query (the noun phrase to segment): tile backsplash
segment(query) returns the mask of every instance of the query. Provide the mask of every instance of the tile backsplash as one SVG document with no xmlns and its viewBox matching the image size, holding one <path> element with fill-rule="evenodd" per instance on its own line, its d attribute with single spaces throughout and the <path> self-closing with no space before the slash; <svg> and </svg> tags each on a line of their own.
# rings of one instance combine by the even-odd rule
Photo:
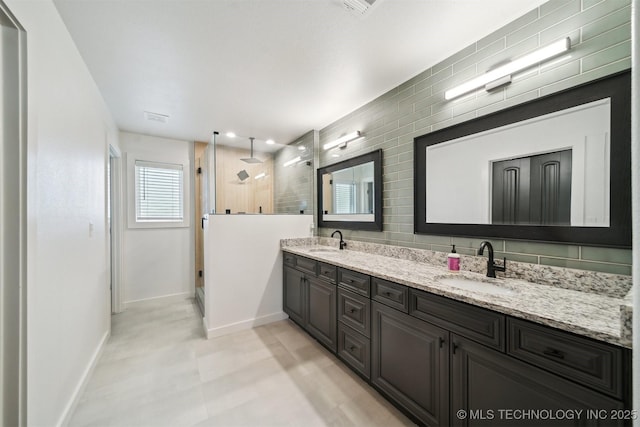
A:
<svg viewBox="0 0 640 427">
<path fill-rule="evenodd" d="M 321 130 L 319 134 L 320 146 L 350 131 L 361 130 L 366 137 L 340 151 L 340 161 L 383 148 L 383 232 L 344 230 L 346 239 L 448 252 L 453 243 L 461 254 L 475 255 L 482 239 L 446 236 L 413 235 L 413 139 L 421 135 L 631 68 L 630 0 L 551 0 L 430 68 Z M 548 243 L 491 239 L 497 256 L 513 261 L 627 275 L 631 274 L 631 250 Z M 452 101 L 444 101 L 444 90 L 482 73 L 497 64 L 560 38 L 571 37 L 571 54 L 558 61 L 551 61 L 514 76 L 514 83 L 488 93 L 484 91 Z M 318 168 L 335 162 L 331 151 L 320 151 Z M 319 229 L 319 235 L 328 236 L 333 230 Z"/>
</svg>

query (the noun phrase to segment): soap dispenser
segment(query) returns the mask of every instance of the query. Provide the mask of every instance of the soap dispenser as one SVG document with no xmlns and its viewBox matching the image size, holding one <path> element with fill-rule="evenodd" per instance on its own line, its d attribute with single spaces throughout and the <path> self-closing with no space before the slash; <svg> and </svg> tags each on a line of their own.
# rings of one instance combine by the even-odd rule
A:
<svg viewBox="0 0 640 427">
<path fill-rule="evenodd" d="M 452 245 L 452 248 L 451 253 L 448 254 L 447 258 L 447 262 L 448 270 L 451 271 L 459 271 L 460 269 L 460 256 L 457 252 L 456 254 L 455 245 Z"/>
</svg>

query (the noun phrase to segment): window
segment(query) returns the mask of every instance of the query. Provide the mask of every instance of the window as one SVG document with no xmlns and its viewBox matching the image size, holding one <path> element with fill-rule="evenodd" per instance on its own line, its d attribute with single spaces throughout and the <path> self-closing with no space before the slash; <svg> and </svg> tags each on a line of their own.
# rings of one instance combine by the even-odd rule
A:
<svg viewBox="0 0 640 427">
<path fill-rule="evenodd" d="M 179 164 L 173 164 L 159 163 L 135 160 L 135 192 L 136 222 L 182 222 L 184 218 L 184 203 L 183 166 Z"/>
<path fill-rule="evenodd" d="M 348 214 L 356 212 L 355 207 L 355 185 L 351 183 L 335 183 L 335 196 L 334 205 L 336 214 Z"/>
</svg>

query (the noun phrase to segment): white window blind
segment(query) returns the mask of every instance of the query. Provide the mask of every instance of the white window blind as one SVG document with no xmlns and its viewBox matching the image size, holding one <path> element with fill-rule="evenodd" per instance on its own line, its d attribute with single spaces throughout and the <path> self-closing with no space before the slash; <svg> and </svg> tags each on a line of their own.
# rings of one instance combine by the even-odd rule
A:
<svg viewBox="0 0 640 427">
<path fill-rule="evenodd" d="M 142 222 L 147 221 L 177 221 L 183 221 L 183 166 L 178 164 L 169 164 L 141 161 L 135 161 L 136 221 Z"/>
<path fill-rule="evenodd" d="M 335 213 L 338 214 L 347 214 L 355 212 L 355 186 L 350 183 L 335 183 L 335 201 L 334 199 Z"/>
</svg>

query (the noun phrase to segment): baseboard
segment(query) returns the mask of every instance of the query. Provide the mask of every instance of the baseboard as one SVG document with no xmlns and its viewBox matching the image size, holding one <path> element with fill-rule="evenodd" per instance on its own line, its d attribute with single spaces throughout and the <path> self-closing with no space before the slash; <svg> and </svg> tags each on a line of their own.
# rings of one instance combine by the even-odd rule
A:
<svg viewBox="0 0 640 427">
<path fill-rule="evenodd" d="M 247 330 L 270 323 L 286 319 L 289 316 L 283 312 L 275 313 L 226 325 L 208 329 L 207 328 L 206 320 L 203 317 L 203 323 L 206 335 L 208 339 L 225 335 L 243 330 Z"/>
<path fill-rule="evenodd" d="M 161 301 L 165 300 L 168 302 L 174 300 L 176 301 L 185 299 L 194 298 L 194 292 L 182 292 L 184 293 L 179 293 L 159 296 L 141 299 L 128 301 L 123 303 L 125 307 L 136 304 L 141 303 L 155 301 Z"/>
<path fill-rule="evenodd" d="M 94 370 L 104 350 L 107 341 L 110 335 L 110 330 L 107 330 L 103 336 L 98 346 L 94 352 L 90 361 L 82 375 L 81 380 L 77 385 L 64 411 L 55 426 L 67 426 L 70 420 L 70 418 L 78 404 L 85 390 L 89 380 L 92 376 Z"/>
</svg>

